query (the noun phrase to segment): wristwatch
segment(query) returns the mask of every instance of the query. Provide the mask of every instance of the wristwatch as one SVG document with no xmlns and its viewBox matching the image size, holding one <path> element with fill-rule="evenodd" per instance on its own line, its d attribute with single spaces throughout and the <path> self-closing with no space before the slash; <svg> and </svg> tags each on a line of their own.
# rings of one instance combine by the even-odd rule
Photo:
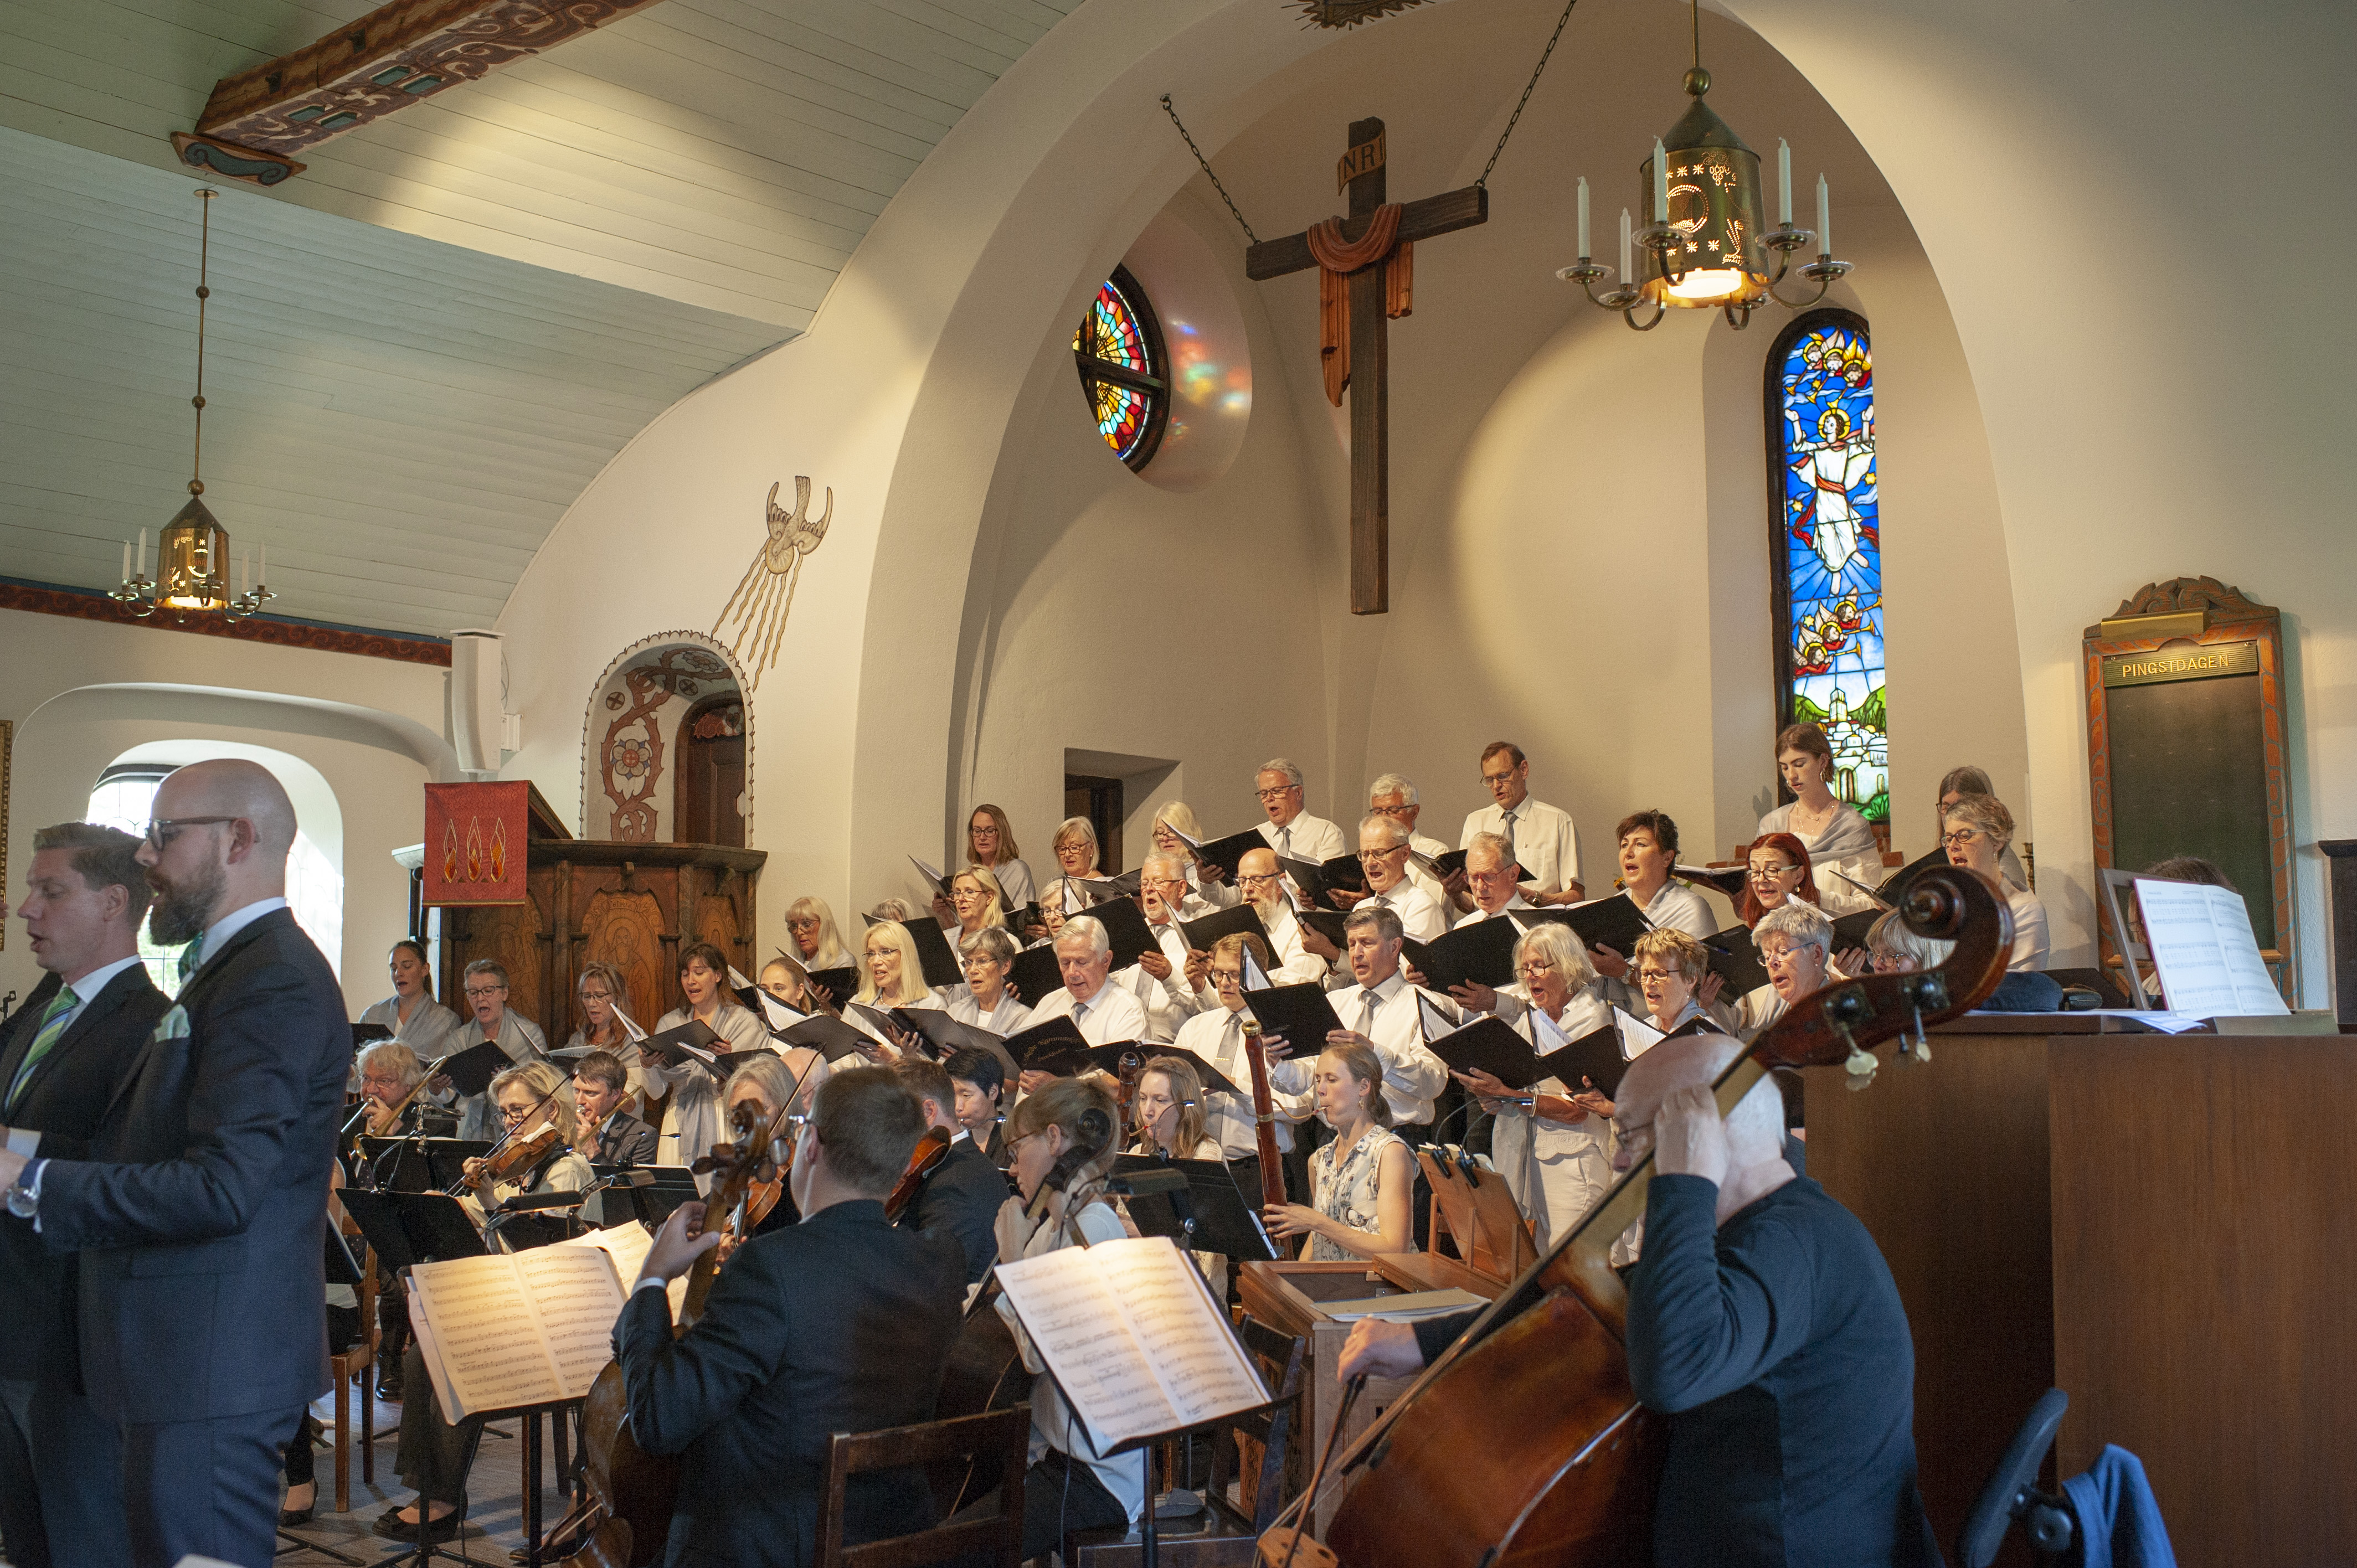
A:
<svg viewBox="0 0 2357 1568">
<path fill-rule="evenodd" d="M 38 1205 L 38 1177 L 47 1161 L 38 1159 L 27 1163 L 16 1183 L 6 1192 L 5 1206 L 8 1213 L 19 1219 L 30 1220 L 37 1217 Z"/>
</svg>

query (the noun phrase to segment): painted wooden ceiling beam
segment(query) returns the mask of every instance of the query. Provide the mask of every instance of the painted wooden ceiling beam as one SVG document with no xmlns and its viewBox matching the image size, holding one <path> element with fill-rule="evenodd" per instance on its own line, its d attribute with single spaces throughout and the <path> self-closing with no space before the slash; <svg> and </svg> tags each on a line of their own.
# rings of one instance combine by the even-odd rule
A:
<svg viewBox="0 0 2357 1568">
<path fill-rule="evenodd" d="M 276 185 L 305 168 L 295 156 L 461 82 L 471 81 L 620 17 L 644 11 L 661 0 L 392 0 L 302 48 L 219 80 L 193 132 L 175 133 L 171 138 L 181 162 L 258 185 Z"/>
</svg>

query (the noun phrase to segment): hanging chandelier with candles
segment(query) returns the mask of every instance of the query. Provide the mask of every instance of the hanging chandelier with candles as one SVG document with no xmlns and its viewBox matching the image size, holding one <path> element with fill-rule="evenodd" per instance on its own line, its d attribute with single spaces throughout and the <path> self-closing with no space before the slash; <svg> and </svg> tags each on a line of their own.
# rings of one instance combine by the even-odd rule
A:
<svg viewBox="0 0 2357 1568">
<path fill-rule="evenodd" d="M 239 583 L 231 585 L 230 537 L 203 502 L 200 472 L 206 305 L 209 299 L 210 206 L 217 191 L 200 188 L 196 193 L 202 202 L 199 283 L 195 291 L 199 303 L 199 335 L 195 396 L 195 438 L 188 500 L 162 530 L 157 540 L 156 577 L 146 575 L 147 530 L 140 529 L 135 544 L 124 542 L 122 583 L 108 597 L 135 607 L 133 613 L 144 619 L 162 608 L 185 624 L 189 615 L 218 614 L 233 622 L 253 615 L 276 595 L 266 587 L 266 544 L 262 546 L 261 573 L 255 574 L 251 557 L 239 564 Z"/>
<path fill-rule="evenodd" d="M 1822 174 L 1817 182 L 1816 230 L 1793 227 L 1790 148 L 1779 139 L 1778 225 L 1765 228 L 1758 156 L 1703 101 L 1712 82 L 1699 58 L 1699 5 L 1693 5 L 1694 60 L 1683 85 L 1694 102 L 1640 166 L 1641 201 L 1652 214 L 1651 223 L 1633 230 L 1629 209 L 1620 210 L 1618 285 L 1599 295 L 1593 285 L 1617 273 L 1591 260 L 1590 196 L 1585 177 L 1577 184 L 1578 263 L 1555 274 L 1581 286 L 1592 304 L 1619 313 L 1633 330 L 1651 330 L 1671 308 L 1719 308 L 1737 330 L 1748 325 L 1751 311 L 1771 299 L 1792 310 L 1806 309 L 1822 300 L 1831 284 L 1853 269 L 1831 254 L 1829 188 Z M 1817 259 L 1796 269 L 1817 291 L 1804 299 L 1787 299 L 1780 291 L 1796 253 L 1814 242 Z M 1655 308 L 1641 322 L 1637 311 L 1649 301 Z"/>
</svg>

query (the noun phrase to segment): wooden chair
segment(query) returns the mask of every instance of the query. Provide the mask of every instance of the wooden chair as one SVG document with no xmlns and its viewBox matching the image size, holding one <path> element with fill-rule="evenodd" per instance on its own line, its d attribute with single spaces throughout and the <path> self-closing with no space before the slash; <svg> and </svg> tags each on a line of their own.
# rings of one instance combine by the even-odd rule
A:
<svg viewBox="0 0 2357 1568">
<path fill-rule="evenodd" d="M 826 1484 L 817 1516 L 816 1543 L 819 1568 L 909 1568 L 951 1561 L 972 1552 L 990 1552 L 1000 1568 L 1021 1568 L 1023 1531 L 1023 1473 L 1027 1466 L 1031 1418 L 1028 1402 L 1007 1410 L 864 1434 L 834 1433 L 829 1444 Z M 996 1455 L 1009 1483 L 1001 1487 L 996 1515 L 969 1519 L 856 1546 L 845 1546 L 842 1540 L 845 1497 L 849 1477 L 865 1472 Z"/>
<path fill-rule="evenodd" d="M 1277 1399 L 1274 1405 L 1225 1423 L 1215 1434 L 1204 1521 L 1199 1526 L 1167 1521 L 1158 1532 L 1157 1557 L 1168 1568 L 1250 1568 L 1256 1563 L 1258 1537 L 1272 1524 L 1293 1486 L 1306 1479 L 1293 1462 L 1293 1442 L 1306 1415 L 1308 1340 L 1285 1335 L 1245 1316 L 1239 1326 L 1239 1337 Z M 1144 1546 L 1136 1530 L 1106 1530 L 1068 1531 L 1062 1551 L 1065 1568 L 1138 1568 Z M 1226 1497 L 1231 1480 L 1239 1481 L 1236 1502 Z"/>
<path fill-rule="evenodd" d="M 363 1482 L 373 1485 L 374 1399 L 373 1372 L 379 1338 L 376 1307 L 378 1286 L 378 1260 L 371 1247 L 363 1247 L 361 1280 L 356 1290 L 362 1336 L 352 1347 L 330 1359 L 334 1382 L 334 1464 L 336 1512 L 350 1512 L 350 1396 L 355 1379 L 360 1388 L 361 1436 L 361 1461 Z M 342 1224 L 346 1235 L 358 1236 L 358 1227 L 347 1217 Z"/>
</svg>

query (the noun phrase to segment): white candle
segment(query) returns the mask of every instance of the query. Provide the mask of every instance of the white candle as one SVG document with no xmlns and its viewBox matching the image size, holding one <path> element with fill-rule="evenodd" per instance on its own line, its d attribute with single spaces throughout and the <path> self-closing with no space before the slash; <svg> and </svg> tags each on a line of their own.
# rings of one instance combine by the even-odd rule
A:
<svg viewBox="0 0 2357 1568">
<path fill-rule="evenodd" d="M 137 551 L 137 575 L 144 577 L 145 574 L 145 566 L 146 554 L 146 531 L 144 527 L 138 532 Z"/>
<path fill-rule="evenodd" d="M 1633 285 L 1631 219 L 1628 209 L 1622 208 L 1620 220 L 1620 281 L 1625 286 Z"/>
<path fill-rule="evenodd" d="M 132 568 L 132 542 L 125 540 L 123 543 L 122 581 L 127 584 L 130 580 Z"/>
<path fill-rule="evenodd" d="M 1590 255 L 1590 202 L 1588 185 L 1583 175 L 1577 181 L 1577 224 L 1578 255 L 1584 264 Z"/>
<path fill-rule="evenodd" d="M 1779 185 L 1779 226 L 1790 228 L 1792 215 L 1791 158 L 1789 145 L 1780 137 L 1778 159 Z"/>
<path fill-rule="evenodd" d="M 1665 150 L 1661 141 L 1657 137 L 1652 145 L 1654 206 L 1653 221 L 1658 224 L 1667 222 L 1667 210 L 1668 190 Z"/>
<path fill-rule="evenodd" d="M 267 548 L 266 541 L 260 543 L 259 574 L 256 582 L 266 585 L 267 569 Z"/>
<path fill-rule="evenodd" d="M 1831 257 L 1829 190 L 1825 177 L 1821 174 L 1817 188 L 1817 238 L 1822 256 Z"/>
</svg>

